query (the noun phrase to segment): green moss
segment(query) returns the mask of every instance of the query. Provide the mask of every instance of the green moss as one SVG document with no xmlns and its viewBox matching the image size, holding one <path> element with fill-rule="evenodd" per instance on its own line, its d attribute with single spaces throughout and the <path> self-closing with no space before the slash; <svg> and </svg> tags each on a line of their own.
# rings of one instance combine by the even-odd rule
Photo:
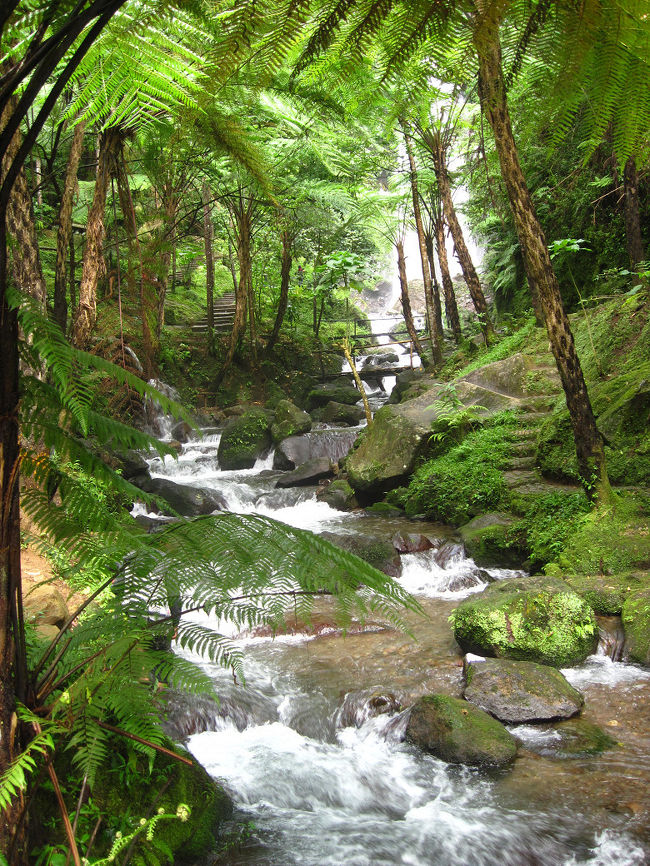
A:
<svg viewBox="0 0 650 866">
<path fill-rule="evenodd" d="M 582 597 L 593 609 L 598 614 L 609 616 L 615 616 L 620 615 L 626 599 L 640 590 L 650 585 L 650 579 L 646 573 L 636 572 L 608 576 L 600 575 L 568 575 L 563 578 L 573 591 Z"/>
<path fill-rule="evenodd" d="M 235 418 L 226 426 L 219 444 L 218 457 L 220 465 L 223 469 L 236 469 L 249 468 L 253 466 L 257 457 L 271 445 L 270 425 L 267 413 L 263 409 L 253 408 L 246 412 L 240 418 Z"/>
<path fill-rule="evenodd" d="M 506 586 L 494 585 L 484 592 L 465 600 L 453 613 L 451 618 L 456 639 L 464 650 L 500 657 L 534 661 L 558 667 L 580 663 L 594 650 L 597 638 L 597 626 L 591 607 L 576 594 L 563 588 L 561 583 L 546 579 L 529 579 L 518 581 L 508 581 Z"/>
<path fill-rule="evenodd" d="M 650 587 L 631 595 L 623 602 L 622 617 L 630 659 L 645 665 L 650 665 Z"/>
</svg>

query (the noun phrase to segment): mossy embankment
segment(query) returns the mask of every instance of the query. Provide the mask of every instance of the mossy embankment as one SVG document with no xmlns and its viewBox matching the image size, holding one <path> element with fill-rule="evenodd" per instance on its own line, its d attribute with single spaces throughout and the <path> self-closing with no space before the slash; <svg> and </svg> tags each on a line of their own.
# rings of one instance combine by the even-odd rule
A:
<svg viewBox="0 0 650 866">
<path fill-rule="evenodd" d="M 611 574 L 650 569 L 650 535 L 647 530 L 650 507 L 650 315 L 644 296 L 620 296 L 570 318 L 597 421 L 605 440 L 610 477 L 616 489 L 611 505 L 593 512 L 579 480 L 573 438 L 567 408 L 545 331 L 529 322 L 491 348 L 479 350 L 465 343 L 451 356 L 436 379 L 424 374 L 399 389 L 399 402 L 382 410 L 375 419 L 376 430 L 367 433 L 346 462 L 351 484 L 366 502 L 383 498 L 412 516 L 421 515 L 460 527 L 468 550 L 483 565 L 525 563 L 532 571 L 544 569 L 556 574 Z M 385 427 L 396 441 L 406 443 L 400 454 L 390 454 L 401 470 L 383 478 Z"/>
</svg>

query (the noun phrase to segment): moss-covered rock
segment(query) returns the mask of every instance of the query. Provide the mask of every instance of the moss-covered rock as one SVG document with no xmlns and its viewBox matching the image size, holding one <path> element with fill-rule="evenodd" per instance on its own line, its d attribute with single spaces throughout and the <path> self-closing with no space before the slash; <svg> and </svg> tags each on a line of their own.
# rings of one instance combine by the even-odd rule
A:
<svg viewBox="0 0 650 866">
<path fill-rule="evenodd" d="M 356 405 L 344 404 L 332 400 L 323 407 L 313 410 L 311 414 L 315 420 L 337 425 L 348 426 L 357 426 L 361 420 L 366 415 L 364 409 Z"/>
<path fill-rule="evenodd" d="M 336 479 L 323 489 L 318 491 L 317 496 L 317 500 L 326 502 L 332 508 L 342 511 L 349 511 L 359 507 L 353 490 L 347 481 L 343 479 Z"/>
<path fill-rule="evenodd" d="M 356 555 L 376 568 L 392 577 L 399 577 L 402 567 L 400 557 L 390 541 L 385 539 L 368 536 L 341 534 L 330 532 L 322 532 L 321 536 L 337 546 Z"/>
<path fill-rule="evenodd" d="M 517 543 L 517 538 L 511 530 L 514 523 L 514 518 L 507 514 L 499 512 L 492 512 L 474 517 L 470 522 L 459 528 L 459 532 L 469 556 L 481 567 L 500 566 L 520 566 L 525 559 L 527 554 L 526 550 Z"/>
<path fill-rule="evenodd" d="M 555 730 L 559 737 L 559 742 L 551 750 L 554 755 L 559 758 L 577 758 L 587 756 L 597 755 L 618 745 L 617 741 L 596 725 L 583 719 L 571 719 L 560 723 L 555 726 Z"/>
<path fill-rule="evenodd" d="M 221 786 L 217 784 L 193 758 L 191 766 L 157 752 L 152 776 L 143 771 L 137 783 L 130 785 L 128 792 L 124 790 L 121 772 L 113 776 L 109 771 L 101 775 L 93 792 L 93 797 L 98 807 L 108 815 L 125 815 L 126 809 L 136 820 L 149 814 L 151 803 L 155 800 L 157 809 L 163 809 L 167 813 L 175 814 L 180 804 L 189 805 L 190 812 L 188 820 L 167 820 L 159 824 L 156 831 L 156 839 L 166 844 L 173 853 L 175 863 L 185 863 L 207 855 L 216 845 L 221 824 L 230 818 L 232 813 L 232 802 Z M 185 750 L 173 746 L 170 741 L 167 746 L 186 758 L 192 758 Z"/>
<path fill-rule="evenodd" d="M 405 734 L 406 740 L 447 762 L 492 767 L 504 765 L 513 760 L 517 750 L 516 741 L 503 725 L 482 710 L 463 700 L 443 695 L 436 694 L 420 698 L 411 709 Z"/>
<path fill-rule="evenodd" d="M 571 589 L 583 598 L 593 609 L 597 614 L 608 616 L 620 616 L 625 600 L 631 595 L 646 587 L 650 587 L 650 577 L 647 572 L 632 572 L 623 574 L 609 575 L 567 575 L 561 576 Z"/>
<path fill-rule="evenodd" d="M 466 659 L 464 698 L 506 724 L 545 721 L 568 718 L 580 712 L 584 702 L 582 695 L 570 685 L 561 672 L 551 667 L 531 662 L 506 659 L 490 659 L 471 655 Z"/>
<path fill-rule="evenodd" d="M 525 578 L 497 581 L 481 593 L 465 600 L 454 611 L 451 618 L 456 639 L 464 651 L 499 657 L 533 661 L 558 667 L 580 664 L 597 646 L 598 630 L 594 614 L 590 606 L 560 580 L 549 578 Z"/>
<path fill-rule="evenodd" d="M 359 391 L 352 385 L 344 381 L 325 384 L 316 387 L 311 390 L 308 395 L 308 407 L 310 410 L 327 404 L 332 401 L 343 404 L 353 405 L 358 402 L 361 398 Z"/>
<path fill-rule="evenodd" d="M 630 595 L 625 601 L 622 610 L 622 619 L 625 632 L 627 651 L 631 660 L 646 665 L 650 665 L 650 587 Z"/>
<path fill-rule="evenodd" d="M 312 420 L 308 413 L 306 413 L 289 400 L 282 399 L 276 404 L 274 421 L 271 426 L 271 433 L 273 441 L 277 443 L 290 436 L 303 434 L 309 432 L 312 426 Z"/>
<path fill-rule="evenodd" d="M 271 434 L 269 418 L 264 409 L 254 408 L 246 411 L 241 416 L 231 419 L 224 430 L 218 447 L 218 457 L 220 468 L 226 470 L 244 469 L 253 467 L 257 458 L 267 451 L 271 444 Z"/>
</svg>

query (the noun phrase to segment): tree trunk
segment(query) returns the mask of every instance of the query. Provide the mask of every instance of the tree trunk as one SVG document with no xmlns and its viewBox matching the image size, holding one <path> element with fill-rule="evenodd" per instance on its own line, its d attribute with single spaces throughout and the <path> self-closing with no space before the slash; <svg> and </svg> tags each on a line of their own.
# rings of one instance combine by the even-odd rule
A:
<svg viewBox="0 0 650 866">
<path fill-rule="evenodd" d="M 432 350 L 433 363 L 435 367 L 442 363 L 441 335 L 437 327 L 431 275 L 426 247 L 423 224 L 420 206 L 417 178 L 417 171 L 413 151 L 411 139 L 404 124 L 402 124 L 403 133 L 410 167 L 410 177 L 414 217 L 420 252 L 428 324 Z"/>
<path fill-rule="evenodd" d="M 640 207 L 638 189 L 638 178 L 635 158 L 631 155 L 625 163 L 623 179 L 624 195 L 624 214 L 625 220 L 626 242 L 631 269 L 635 270 L 639 263 L 645 260 L 644 246 L 641 232 Z"/>
<path fill-rule="evenodd" d="M 248 292 L 251 270 L 251 223 L 249 214 L 242 204 L 235 212 L 237 232 L 237 252 L 239 267 L 239 277 L 235 294 L 235 313 L 229 346 L 224 363 L 216 379 L 216 387 L 220 384 L 233 362 L 237 347 L 245 329 Z"/>
<path fill-rule="evenodd" d="M 83 148 L 85 126 L 84 122 L 79 122 L 75 127 L 67 166 L 62 196 L 58 215 L 57 248 L 55 271 L 54 296 L 54 318 L 65 335 L 67 326 L 67 304 L 66 300 L 67 278 L 67 262 L 72 234 L 72 222 L 73 200 L 77 184 L 78 168 Z"/>
<path fill-rule="evenodd" d="M 576 448 L 578 467 L 589 500 L 606 501 L 610 493 L 602 437 L 598 431 L 567 316 L 563 307 L 558 283 L 554 273 L 544 233 L 538 220 L 519 160 L 506 99 L 506 91 L 502 68 L 498 21 L 487 17 L 480 20 L 474 34 L 474 43 L 479 62 L 479 92 L 482 108 L 488 118 L 493 134 L 527 272 L 537 285 L 551 347 L 561 379 L 571 420 Z"/>
<path fill-rule="evenodd" d="M 257 346 L 257 333 L 255 307 L 255 302 L 252 278 L 252 268 L 249 268 L 247 290 L 247 301 L 251 357 L 254 368 L 257 368 L 258 361 Z"/>
<path fill-rule="evenodd" d="M 157 348 L 153 344 L 149 315 L 152 304 L 149 302 L 146 276 L 143 267 L 142 254 L 138 234 L 135 209 L 131 193 L 128 172 L 124 156 L 123 141 L 123 135 L 120 134 L 119 144 L 115 156 L 116 177 L 121 210 L 123 214 L 128 246 L 128 256 L 127 277 L 130 294 L 134 297 L 138 296 L 139 300 L 143 348 L 142 363 L 146 377 L 152 377 L 154 373 L 154 367 L 153 358 Z M 136 265 L 139 273 L 139 287 L 136 289 Z M 118 259 L 118 269 L 120 264 Z"/>
<path fill-rule="evenodd" d="M 461 329 L 459 315 L 453 285 L 450 274 L 444 234 L 444 221 L 441 214 L 435 218 L 434 228 L 435 232 L 436 248 L 441 274 L 447 322 L 453 334 L 455 342 L 459 343 L 461 339 Z"/>
<path fill-rule="evenodd" d="M 412 312 L 408 290 L 403 242 L 397 239 L 395 246 L 397 252 L 398 270 L 398 274 L 401 292 L 401 301 L 403 314 L 407 329 L 414 348 L 420 357 L 423 367 L 426 363 L 424 353 L 413 320 Z"/>
<path fill-rule="evenodd" d="M 454 206 L 451 193 L 451 188 L 444 154 L 441 141 L 439 143 L 434 158 L 434 168 L 443 206 L 445 219 L 449 227 L 460 266 L 467 285 L 487 344 L 493 342 L 496 335 L 488 311 L 487 304 L 462 231 Z"/>
<path fill-rule="evenodd" d="M 276 342 L 287 310 L 290 279 L 290 274 L 292 263 L 292 244 L 293 238 L 288 229 L 284 228 L 281 233 L 282 252 L 281 255 L 281 268 L 280 295 L 273 329 L 266 346 L 266 353 L 269 354 Z"/>
<path fill-rule="evenodd" d="M 207 323 L 208 345 L 212 348 L 213 341 L 214 319 L 214 288 L 215 278 L 213 245 L 214 241 L 214 232 L 210 209 L 211 194 L 208 185 L 205 180 L 202 185 L 203 217 L 203 225 L 206 271 L 206 289 Z"/>
<path fill-rule="evenodd" d="M 36 233 L 31 195 L 26 175 L 22 166 L 10 192 L 5 218 L 8 232 L 13 239 L 12 250 L 12 269 L 13 281 L 18 289 L 31 295 L 44 310 L 47 302 L 46 285 L 43 276 Z M 4 178 L 16 156 L 23 140 L 19 130 L 14 135 L 2 160 L 0 178 Z M 14 95 L 9 102 L 0 122 L 0 131 L 4 129 L 19 101 Z"/>
<path fill-rule="evenodd" d="M 175 287 L 175 279 L 176 221 L 179 199 L 170 181 L 163 189 L 163 200 L 162 204 L 164 215 L 163 233 L 161 238 L 162 248 L 158 278 L 158 295 L 157 304 L 156 337 L 159 344 L 165 320 L 165 309 L 167 290 L 169 283 L 170 265 L 172 269 L 172 293 Z"/>
<path fill-rule="evenodd" d="M 442 338 L 443 332 L 442 310 L 441 306 L 440 290 L 435 271 L 434 257 L 433 236 L 431 231 L 425 231 L 425 243 L 432 284 L 432 292 L 435 315 L 437 329 Z"/>
<path fill-rule="evenodd" d="M 95 185 L 92 202 L 87 221 L 85 244 L 82 263 L 82 273 L 79 291 L 79 304 L 74 320 L 71 339 L 76 347 L 83 348 L 87 347 L 97 316 L 96 308 L 98 279 L 103 267 L 103 244 L 105 229 L 104 221 L 107 192 L 115 152 L 119 145 L 120 137 L 116 129 L 108 129 L 101 136 Z"/>
</svg>

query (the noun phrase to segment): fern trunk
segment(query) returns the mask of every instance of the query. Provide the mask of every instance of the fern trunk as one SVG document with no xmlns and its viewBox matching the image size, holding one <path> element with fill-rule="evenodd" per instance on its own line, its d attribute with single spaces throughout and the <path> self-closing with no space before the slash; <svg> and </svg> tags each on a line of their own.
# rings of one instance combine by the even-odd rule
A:
<svg viewBox="0 0 650 866">
<path fill-rule="evenodd" d="M 67 165 L 63 191 L 58 215 L 57 246 L 55 269 L 54 298 L 54 318 L 65 335 L 67 325 L 67 303 L 66 299 L 67 277 L 67 262 L 72 236 L 72 223 L 73 199 L 77 184 L 78 169 L 83 149 L 85 126 L 84 122 L 78 122 L 74 129 L 73 138 Z M 72 270 L 72 280 L 74 280 L 74 271 Z"/>
<path fill-rule="evenodd" d="M 293 238 L 290 232 L 286 228 L 281 231 L 281 245 L 282 243 L 281 264 L 280 295 L 273 329 L 266 346 L 266 353 L 270 353 L 278 338 L 279 334 L 286 312 L 288 304 L 288 298 L 292 260 L 292 244 Z"/>
<path fill-rule="evenodd" d="M 398 275 L 401 293 L 401 304 L 406 327 L 413 345 L 419 356 L 424 367 L 426 361 L 413 319 L 409 294 L 403 243 L 401 240 L 396 240 L 395 245 L 397 254 L 398 270 Z"/>
<path fill-rule="evenodd" d="M 425 239 L 419 197 L 417 174 L 417 170 L 413 153 L 412 142 L 404 124 L 402 126 L 409 163 L 410 171 L 410 178 L 414 218 L 419 247 L 422 268 L 427 318 L 432 350 L 433 361 L 434 367 L 442 364 L 441 334 L 438 332 L 433 297 L 433 290 Z"/>
<path fill-rule="evenodd" d="M 436 277 L 434 259 L 434 251 L 433 236 L 429 229 L 427 230 L 424 237 L 432 285 L 432 293 L 437 329 L 442 338 L 443 330 L 442 311 L 440 293 L 440 287 Z"/>
<path fill-rule="evenodd" d="M 563 306 L 557 279 L 553 270 L 544 232 L 538 220 L 520 163 L 507 105 L 506 90 L 502 67 L 498 23 L 496 18 L 483 18 L 473 35 L 479 63 L 479 92 L 482 108 L 486 115 L 493 133 L 501 168 L 526 268 L 538 290 L 550 343 L 562 383 L 572 424 L 579 471 L 588 497 L 592 500 L 604 501 L 609 498 L 610 491 L 605 460 L 603 441 L 597 427 L 567 316 Z"/>
<path fill-rule="evenodd" d="M 636 269 L 640 261 L 645 261 L 645 253 L 641 230 L 640 207 L 638 187 L 638 176 L 635 158 L 631 155 L 625 163 L 623 177 L 624 199 L 624 209 L 626 240 L 627 250 L 630 262 L 631 269 Z"/>
<path fill-rule="evenodd" d="M 214 241 L 214 230 L 209 206 L 211 197 L 208 185 L 205 180 L 202 185 L 203 225 L 204 244 L 206 267 L 206 293 L 208 346 L 212 348 L 214 327 L 214 288 L 215 278 L 213 245 Z"/>
<path fill-rule="evenodd" d="M 487 304 L 478 275 L 472 261 L 456 212 L 453 202 L 450 183 L 444 154 L 441 143 L 433 154 L 434 168 L 444 210 L 444 216 L 450 231 L 460 266 L 479 320 L 480 326 L 487 344 L 493 342 L 496 335 L 488 311 Z"/>
<path fill-rule="evenodd" d="M 96 321 L 97 289 L 99 277 L 104 267 L 103 256 L 103 245 L 105 230 L 105 213 L 107 193 L 114 155 L 119 144 L 119 135 L 115 129 L 108 129 L 101 136 L 95 186 L 86 228 L 86 237 L 82 263 L 82 273 L 79 291 L 79 304 L 75 315 L 72 332 L 72 342 L 79 348 L 86 348 Z"/>
<path fill-rule="evenodd" d="M 239 266 L 239 278 L 236 286 L 235 299 L 235 313 L 229 345 L 224 363 L 217 377 L 216 384 L 220 383 L 233 362 L 239 342 L 245 330 L 248 295 L 248 289 L 251 271 L 251 222 L 248 210 L 240 199 L 240 205 L 234 210 L 237 238 L 237 254 Z"/>
<path fill-rule="evenodd" d="M 32 296 L 44 309 L 47 301 L 47 293 L 41 265 L 32 204 L 32 199 L 24 169 L 21 167 L 11 190 L 6 213 L 6 225 L 12 240 L 12 272 L 15 285 L 21 290 Z M 14 159 L 23 141 L 20 131 L 16 131 L 2 160 L 2 174 L 3 178 Z M 4 129 L 17 105 L 18 97 L 12 97 L 0 121 L 0 129 Z"/>
<path fill-rule="evenodd" d="M 461 328 L 457 304 L 450 274 L 447 254 L 444 233 L 444 220 L 440 214 L 435 219 L 434 223 L 436 250 L 440 267 L 445 305 L 445 311 L 448 325 L 452 331 L 456 344 L 461 341 Z"/>
</svg>

